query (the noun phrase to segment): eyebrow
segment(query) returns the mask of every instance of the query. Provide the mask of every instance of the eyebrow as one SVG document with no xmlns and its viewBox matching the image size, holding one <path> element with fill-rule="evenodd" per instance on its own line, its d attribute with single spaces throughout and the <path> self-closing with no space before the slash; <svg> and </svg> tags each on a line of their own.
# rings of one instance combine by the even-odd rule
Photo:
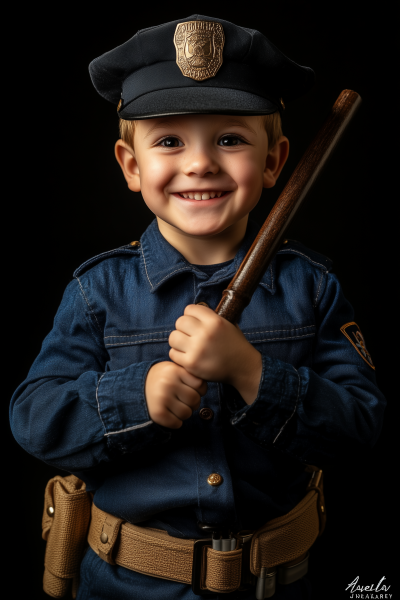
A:
<svg viewBox="0 0 400 600">
<path fill-rule="evenodd" d="M 146 134 L 143 139 L 145 139 L 155 131 L 159 129 L 163 129 L 167 127 L 173 127 L 180 124 L 179 123 L 178 119 L 174 119 L 173 117 L 169 117 L 160 121 L 153 126 L 149 130 Z M 245 121 L 233 118 L 229 118 L 224 123 L 224 127 L 234 126 L 238 126 L 244 128 L 248 130 L 254 134 L 256 134 L 255 130 Z"/>
<path fill-rule="evenodd" d="M 169 119 L 165 119 L 157 123 L 152 127 L 149 130 L 146 134 L 143 139 L 145 139 L 152 133 L 158 129 L 162 129 L 168 127 L 168 126 L 172 126 L 172 127 L 177 125 L 177 119 L 176 119 L 169 117 L 167 118 Z"/>
<path fill-rule="evenodd" d="M 256 134 L 255 130 L 245 121 L 240 120 L 232 118 L 226 121 L 225 125 L 228 126 L 239 126 L 249 130 L 250 131 L 254 134 Z"/>
</svg>

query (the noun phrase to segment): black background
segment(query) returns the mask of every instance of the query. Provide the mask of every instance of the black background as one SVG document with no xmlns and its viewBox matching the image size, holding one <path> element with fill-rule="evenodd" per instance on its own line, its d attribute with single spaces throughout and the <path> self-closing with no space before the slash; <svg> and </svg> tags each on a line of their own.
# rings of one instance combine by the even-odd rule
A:
<svg viewBox="0 0 400 600">
<path fill-rule="evenodd" d="M 48 598 L 41 590 L 44 548 L 40 526 L 45 483 L 58 472 L 29 455 L 17 445 L 7 425 L 7 403 L 17 385 L 24 379 L 49 330 L 63 292 L 75 268 L 89 257 L 139 238 L 153 217 L 139 194 L 129 192 L 112 152 L 118 134 L 116 108 L 98 96 L 91 84 L 87 68 L 92 59 L 127 40 L 139 29 L 198 13 L 221 18 L 260 30 L 295 62 L 312 67 L 317 72 L 317 84 L 308 95 L 287 107 L 282 125 L 291 142 L 291 153 L 277 186 L 262 197 L 253 215 L 262 222 L 342 89 L 355 89 L 363 99 L 361 109 L 289 232 L 289 236 L 332 258 L 346 295 L 356 309 L 356 320 L 363 332 L 376 366 L 378 383 L 389 402 L 382 434 L 375 447 L 326 470 L 327 529 L 312 551 L 310 573 L 317 599 L 350 598 L 346 586 L 359 574 L 361 585 L 376 584 L 384 575 L 395 599 L 399 589 L 390 560 L 396 502 L 395 492 L 396 470 L 395 452 L 398 349 L 395 295 L 397 264 L 394 260 L 398 192 L 395 187 L 397 141 L 393 122 L 397 111 L 395 50 L 389 25 L 395 21 L 394 3 L 378 3 L 371 12 L 367 3 L 266 2 L 225 5 L 219 2 L 143 4 L 128 2 L 53 5 L 21 4 L 4 23 L 6 44 L 3 74 L 7 79 L 3 117 L 7 158 L 3 191 L 5 195 L 3 218 L 3 286 L 6 351 L 3 366 L 4 443 L 3 458 L 7 484 L 3 490 L 3 517 L 11 526 L 2 545 L 7 548 L 8 562 L 4 578 L 12 577 L 15 598 Z"/>
</svg>

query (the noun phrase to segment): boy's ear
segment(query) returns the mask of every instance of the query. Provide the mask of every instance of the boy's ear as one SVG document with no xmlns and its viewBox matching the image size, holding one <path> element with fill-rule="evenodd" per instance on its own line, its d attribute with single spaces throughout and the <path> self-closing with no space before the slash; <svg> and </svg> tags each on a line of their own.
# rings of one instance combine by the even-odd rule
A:
<svg viewBox="0 0 400 600">
<path fill-rule="evenodd" d="M 289 141 L 285 136 L 281 136 L 278 140 L 273 148 L 268 152 L 263 177 L 263 188 L 270 188 L 274 186 L 288 157 L 289 151 Z"/>
<path fill-rule="evenodd" d="M 134 152 L 131 147 L 122 140 L 118 139 L 115 145 L 115 156 L 122 170 L 130 191 L 140 192 L 141 188 L 139 169 Z"/>
</svg>

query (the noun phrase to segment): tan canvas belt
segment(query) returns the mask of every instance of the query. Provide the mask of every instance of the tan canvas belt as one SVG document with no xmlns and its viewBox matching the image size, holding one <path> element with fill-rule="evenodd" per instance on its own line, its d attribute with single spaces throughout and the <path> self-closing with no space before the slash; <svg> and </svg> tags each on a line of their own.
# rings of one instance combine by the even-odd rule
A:
<svg viewBox="0 0 400 600">
<path fill-rule="evenodd" d="M 137 572 L 156 577 L 192 585 L 193 591 L 199 594 L 210 592 L 217 593 L 226 593 L 245 588 L 257 582 L 257 598 L 271 597 L 268 591 L 276 579 L 282 583 L 290 583 L 303 575 L 307 565 L 308 550 L 323 530 L 325 521 L 325 512 L 322 487 L 322 471 L 315 469 L 306 495 L 298 505 L 284 516 L 271 520 L 254 532 L 239 532 L 236 536 L 235 550 L 219 551 L 212 549 L 211 539 L 192 540 L 172 537 L 164 531 L 130 524 L 99 509 L 93 503 L 88 539 L 90 546 L 102 559 L 111 564 L 116 564 Z"/>
</svg>

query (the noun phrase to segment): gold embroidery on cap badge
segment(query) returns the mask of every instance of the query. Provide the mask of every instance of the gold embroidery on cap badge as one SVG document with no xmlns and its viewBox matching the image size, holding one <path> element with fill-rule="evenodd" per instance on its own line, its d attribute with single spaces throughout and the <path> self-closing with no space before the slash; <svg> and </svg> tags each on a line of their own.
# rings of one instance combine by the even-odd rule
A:
<svg viewBox="0 0 400 600">
<path fill-rule="evenodd" d="M 176 28 L 174 38 L 174 42 L 176 49 L 176 61 L 183 75 L 198 81 L 202 81 L 215 76 L 222 64 L 223 60 L 222 54 L 225 40 L 223 28 L 220 23 L 208 21 L 188 21 L 190 22 L 179 23 Z"/>
</svg>

